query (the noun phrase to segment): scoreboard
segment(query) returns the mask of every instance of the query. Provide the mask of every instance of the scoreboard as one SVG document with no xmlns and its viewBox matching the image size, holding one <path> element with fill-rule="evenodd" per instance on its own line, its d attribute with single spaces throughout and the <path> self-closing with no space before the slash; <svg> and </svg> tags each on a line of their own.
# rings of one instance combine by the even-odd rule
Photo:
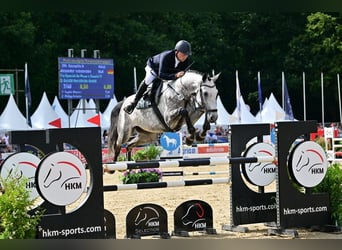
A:
<svg viewBox="0 0 342 250">
<path fill-rule="evenodd" d="M 58 60 L 59 86 L 59 99 L 109 99 L 113 98 L 114 92 L 114 63 L 113 59 L 83 58 L 59 57 Z"/>
</svg>

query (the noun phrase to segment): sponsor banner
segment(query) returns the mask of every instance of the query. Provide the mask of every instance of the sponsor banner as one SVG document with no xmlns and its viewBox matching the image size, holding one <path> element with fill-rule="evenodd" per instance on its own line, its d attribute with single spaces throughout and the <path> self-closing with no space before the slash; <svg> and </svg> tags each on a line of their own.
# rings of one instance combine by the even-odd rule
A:
<svg viewBox="0 0 342 250">
<path fill-rule="evenodd" d="M 228 152 L 229 148 L 228 143 L 221 143 L 219 144 L 198 144 L 197 147 L 198 154 L 203 154 L 214 153 L 212 154 L 219 153 L 223 153 L 228 154 Z"/>
<path fill-rule="evenodd" d="M 197 147 L 183 146 L 183 158 L 199 158 L 204 157 L 202 158 L 211 157 L 215 157 L 215 156 L 219 157 L 223 156 L 228 156 L 229 152 L 229 144 L 227 143 L 218 143 L 216 144 L 197 144 Z"/>
<path fill-rule="evenodd" d="M 219 143 L 217 144 L 198 144 L 197 147 L 189 146 L 185 146 L 179 147 L 178 150 L 172 151 L 164 152 L 165 150 L 162 152 L 161 157 L 178 157 L 182 155 L 186 158 L 191 157 L 199 157 L 222 156 L 227 156 L 229 149 L 229 143 Z M 102 163 L 112 162 L 113 158 L 112 154 L 108 154 L 108 148 L 102 148 Z M 76 156 L 85 164 L 87 163 L 85 158 L 79 150 L 75 149 L 65 150 L 65 151 L 73 154 Z M 138 151 L 144 149 L 144 147 L 136 147 L 132 149 L 132 155 Z M 121 154 L 126 155 L 126 148 L 121 148 Z"/>
<path fill-rule="evenodd" d="M 197 147 L 185 146 L 183 146 L 183 153 L 184 157 L 186 155 L 196 155 L 198 154 Z"/>
</svg>

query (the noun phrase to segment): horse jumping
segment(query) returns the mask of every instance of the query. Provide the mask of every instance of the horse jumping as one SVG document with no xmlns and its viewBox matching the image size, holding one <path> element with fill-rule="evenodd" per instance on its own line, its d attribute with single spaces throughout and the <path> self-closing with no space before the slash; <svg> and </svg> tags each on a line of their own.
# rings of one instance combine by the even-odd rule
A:
<svg viewBox="0 0 342 250">
<path fill-rule="evenodd" d="M 210 129 L 210 124 L 216 121 L 218 117 L 217 108 L 217 101 L 218 91 L 215 82 L 221 73 L 211 76 L 194 71 L 187 71 L 184 76 L 173 81 L 168 81 L 163 83 L 160 91 L 158 104 L 151 99 L 152 105 L 146 108 L 136 108 L 132 114 L 128 114 L 122 109 L 134 99 L 134 94 L 117 104 L 113 109 L 111 115 L 111 122 L 108 135 L 108 143 L 109 153 L 114 153 L 114 161 L 117 161 L 122 145 L 126 143 L 127 156 L 129 161 L 132 147 L 157 141 L 159 134 L 165 132 L 172 132 L 179 131 L 184 124 L 186 124 L 188 132 L 186 143 L 191 145 L 196 135 L 199 140 L 205 137 L 206 131 Z M 206 118 L 203 126 L 203 130 L 201 133 L 195 130 L 193 124 L 205 113 Z"/>
</svg>

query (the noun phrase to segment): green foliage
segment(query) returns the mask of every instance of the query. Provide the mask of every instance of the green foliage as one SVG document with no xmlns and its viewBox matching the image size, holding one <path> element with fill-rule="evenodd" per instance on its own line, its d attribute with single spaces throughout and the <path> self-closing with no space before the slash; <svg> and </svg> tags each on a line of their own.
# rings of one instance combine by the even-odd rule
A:
<svg viewBox="0 0 342 250">
<path fill-rule="evenodd" d="M 120 154 L 118 157 L 118 161 L 126 161 L 127 160 L 125 155 L 124 154 Z"/>
<path fill-rule="evenodd" d="M 143 79 L 145 74 L 144 67 L 148 57 L 166 49 L 171 49 L 179 39 L 185 39 L 191 42 L 193 51 L 192 60 L 196 61 L 192 69 L 208 73 L 212 70 L 222 72 L 217 84 L 222 101 L 228 111 L 233 112 L 235 105 L 235 84 L 225 84 L 235 82 L 235 70 L 238 69 L 242 95 L 247 97 L 252 114 L 260 110 L 255 94 L 247 95 L 256 91 L 257 71 L 261 72 L 262 91 L 265 97 L 273 92 L 276 98 L 281 98 L 281 71 L 285 72 L 295 117 L 299 120 L 302 113 L 302 84 L 302 72 L 305 71 L 310 95 L 307 112 L 309 119 L 319 119 L 316 112 L 320 107 L 320 72 L 324 72 L 324 82 L 329 99 L 327 104 L 330 108 L 326 113 L 327 120 L 332 121 L 337 120 L 338 108 L 337 101 L 336 74 L 341 72 L 342 49 L 341 40 L 341 13 L 296 13 L 214 12 L 210 11 L 196 12 L 188 12 L 184 10 L 176 13 L 170 12 L 115 12 L 111 13 L 97 12 L 2 12 L 0 18 L 1 53 L 0 64 L 9 69 L 23 69 L 24 63 L 28 61 L 32 96 L 32 111 L 38 106 L 44 91 L 51 101 L 58 92 L 56 69 L 58 68 L 57 58 L 67 56 L 67 49 L 73 48 L 75 57 L 80 56 L 80 49 L 87 49 L 85 57 L 92 57 L 92 50 L 100 49 L 102 58 L 113 58 L 115 62 L 115 94 L 119 101 L 133 92 L 132 69 L 137 68 L 137 79 Z M 18 99 L 24 98 L 24 73 L 18 72 Z M 25 107 L 25 102 L 18 102 L 19 109 L 23 111 Z M 105 101 L 100 103 L 100 109 L 104 110 L 107 105 Z M 60 103 L 67 110 L 67 102 Z M 0 106 L 0 110 L 6 105 L 4 101 Z"/>
<path fill-rule="evenodd" d="M 313 188 L 313 192 L 325 192 L 329 194 L 330 199 L 331 211 L 332 219 L 336 221 L 339 226 L 342 226 L 342 170 L 339 164 L 333 164 L 328 167 L 326 175 L 322 182 L 320 184 Z"/>
<path fill-rule="evenodd" d="M 157 159 L 160 155 L 163 149 L 152 144 L 147 147 L 143 149 L 136 151 L 132 156 L 132 160 L 137 161 L 149 160 L 153 160 Z M 127 158 L 125 154 L 120 154 L 118 157 L 118 161 L 127 161 Z"/>
<path fill-rule="evenodd" d="M 151 168 L 141 168 L 143 169 L 133 170 L 128 170 L 124 172 L 123 176 L 120 176 L 119 179 L 125 184 L 135 183 L 154 182 L 158 182 L 162 175 L 162 174 L 159 169 Z M 132 157 L 132 159 L 136 161 L 153 160 L 157 159 L 162 151 L 162 148 L 154 145 L 153 143 L 145 148 L 136 152 Z"/>
<path fill-rule="evenodd" d="M 319 136 L 319 138 L 318 136 L 315 140 L 315 142 L 318 144 L 325 150 L 326 146 L 325 145 L 325 141 L 324 137 Z"/>
<path fill-rule="evenodd" d="M 36 238 L 36 228 L 39 222 L 43 212 L 37 209 L 36 213 L 32 215 L 28 213 L 30 209 L 34 204 L 34 200 L 31 199 L 29 195 L 29 190 L 26 189 L 27 179 L 23 177 L 19 179 L 10 176 L 5 179 L 0 179 L 1 188 L 0 201 L 0 239 L 21 239 Z"/>
<path fill-rule="evenodd" d="M 136 161 L 147 160 L 153 160 L 158 158 L 162 151 L 162 148 L 154 145 L 155 144 L 152 144 L 147 147 L 143 149 L 136 152 L 132 157 L 132 159 Z"/>
<path fill-rule="evenodd" d="M 125 184 L 139 183 L 154 182 L 158 182 L 162 175 L 162 174 L 158 168 L 143 168 L 145 169 L 132 170 L 128 170 L 124 172 L 123 176 L 119 177 L 121 181 Z"/>
</svg>

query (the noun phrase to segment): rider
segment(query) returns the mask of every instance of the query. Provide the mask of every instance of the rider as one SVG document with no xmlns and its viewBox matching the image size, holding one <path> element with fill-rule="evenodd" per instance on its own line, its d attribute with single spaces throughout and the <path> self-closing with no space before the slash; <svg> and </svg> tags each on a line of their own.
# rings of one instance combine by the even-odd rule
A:
<svg viewBox="0 0 342 250">
<path fill-rule="evenodd" d="M 165 80 L 174 80 L 184 75 L 186 68 L 190 65 L 189 61 L 189 57 L 191 54 L 191 45 L 188 41 L 184 40 L 179 40 L 176 45 L 174 49 L 165 51 L 153 56 L 148 59 L 145 68 L 146 74 L 144 79 L 141 83 L 138 89 L 133 102 L 126 106 L 124 109 L 128 114 L 131 114 L 139 101 L 150 84 L 153 83 L 152 88 L 157 85 L 156 81 Z"/>
</svg>

